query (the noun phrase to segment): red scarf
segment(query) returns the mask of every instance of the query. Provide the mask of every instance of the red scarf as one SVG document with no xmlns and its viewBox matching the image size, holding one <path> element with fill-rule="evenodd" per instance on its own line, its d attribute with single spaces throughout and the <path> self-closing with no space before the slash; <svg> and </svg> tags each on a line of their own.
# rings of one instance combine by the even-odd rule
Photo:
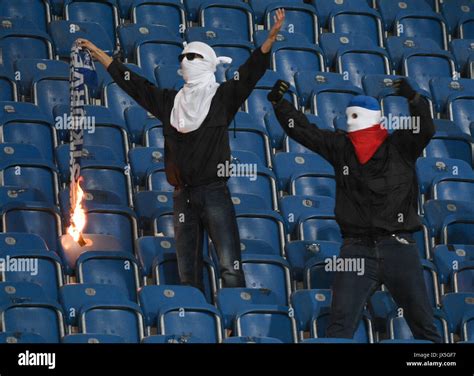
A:
<svg viewBox="0 0 474 376">
<path fill-rule="evenodd" d="M 358 159 L 361 164 L 364 164 L 371 159 L 379 147 L 384 141 L 388 136 L 388 132 L 386 128 L 384 128 L 379 124 L 371 127 L 348 133 L 350 139 L 355 149 L 356 154 Z"/>
</svg>

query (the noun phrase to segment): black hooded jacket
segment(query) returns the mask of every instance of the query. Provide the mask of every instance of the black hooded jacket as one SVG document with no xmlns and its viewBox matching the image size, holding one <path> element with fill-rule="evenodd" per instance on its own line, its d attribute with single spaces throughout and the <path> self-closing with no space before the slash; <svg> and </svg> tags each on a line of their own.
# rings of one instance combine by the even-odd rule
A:
<svg viewBox="0 0 474 376">
<path fill-rule="evenodd" d="M 285 99 L 274 105 L 276 115 L 282 127 L 289 136 L 309 149 L 321 155 L 334 166 L 336 183 L 336 203 L 335 214 L 342 233 L 343 237 L 380 236 L 401 232 L 412 232 L 418 230 L 421 224 L 417 211 L 418 188 L 415 170 L 415 162 L 434 134 L 434 126 L 428 104 L 425 99 L 417 95 L 410 103 L 411 117 L 418 117 L 420 126 L 419 133 L 408 130 L 397 130 L 387 137 L 369 161 L 363 165 L 359 163 L 353 145 L 346 132 L 321 130 L 309 122 L 304 114 L 297 110 Z"/>
</svg>

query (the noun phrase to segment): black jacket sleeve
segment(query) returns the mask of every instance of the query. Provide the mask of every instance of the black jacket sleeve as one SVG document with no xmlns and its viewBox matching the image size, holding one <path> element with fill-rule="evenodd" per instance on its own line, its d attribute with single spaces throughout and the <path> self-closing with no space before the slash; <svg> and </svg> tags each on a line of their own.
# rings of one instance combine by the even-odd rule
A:
<svg viewBox="0 0 474 376">
<path fill-rule="evenodd" d="M 410 124 L 412 124 L 414 120 L 417 127 L 412 125 L 411 129 L 400 129 L 395 131 L 391 136 L 392 142 L 406 159 L 413 162 L 422 154 L 423 150 L 428 144 L 435 133 L 435 127 L 427 100 L 419 95 L 415 95 L 417 96 L 409 102 L 410 112 L 411 117 Z"/>
<path fill-rule="evenodd" d="M 270 67 L 270 58 L 271 52 L 265 53 L 262 52 L 260 47 L 257 47 L 252 53 L 245 63 L 240 66 L 234 77 L 230 80 L 224 83 L 225 87 L 225 95 L 228 103 L 230 104 L 229 111 L 232 116 L 238 111 L 241 106 L 248 97 L 260 79 Z"/>
<path fill-rule="evenodd" d="M 135 73 L 128 68 L 118 60 L 115 58 L 108 68 L 109 73 L 117 84 L 142 107 L 162 121 L 163 109 L 166 98 L 170 91 L 166 89 L 160 89 L 146 79 Z"/>
<path fill-rule="evenodd" d="M 332 131 L 322 130 L 310 123 L 304 114 L 296 109 L 291 103 L 284 99 L 273 106 L 277 119 L 287 135 L 304 146 L 324 157 L 328 162 L 333 163 L 336 159 L 337 152 L 340 148 L 340 141 L 344 136 Z"/>
</svg>

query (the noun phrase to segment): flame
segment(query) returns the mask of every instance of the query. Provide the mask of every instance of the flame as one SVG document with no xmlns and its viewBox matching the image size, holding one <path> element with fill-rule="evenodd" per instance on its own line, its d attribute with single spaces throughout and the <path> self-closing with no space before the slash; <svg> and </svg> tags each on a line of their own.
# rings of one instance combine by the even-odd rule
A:
<svg viewBox="0 0 474 376">
<path fill-rule="evenodd" d="M 70 221 L 71 225 L 69 226 L 67 231 L 77 243 L 82 237 L 82 232 L 86 224 L 86 213 L 83 207 L 82 202 L 84 196 L 84 192 L 80 186 L 81 178 L 75 185 L 75 190 L 73 193 L 73 197 L 75 197 L 74 204 Z"/>
</svg>

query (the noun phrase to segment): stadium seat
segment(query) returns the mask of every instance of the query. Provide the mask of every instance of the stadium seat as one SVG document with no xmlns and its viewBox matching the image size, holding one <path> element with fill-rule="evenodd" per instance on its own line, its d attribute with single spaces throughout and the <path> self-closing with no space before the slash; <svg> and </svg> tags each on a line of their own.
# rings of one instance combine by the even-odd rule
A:
<svg viewBox="0 0 474 376">
<path fill-rule="evenodd" d="M 187 25 L 186 15 L 183 3 L 178 0 L 161 0 L 157 1 L 143 0 L 137 0 L 133 2 L 131 9 L 131 19 L 134 24 L 161 25 L 167 27 L 173 34 L 178 35 L 183 33 Z"/>
<path fill-rule="evenodd" d="M 251 337 L 229 337 L 225 339 L 224 339 L 223 343 L 234 344 L 255 344 L 253 343 L 260 344 L 276 344 L 283 343 L 282 341 L 276 338 L 266 337 L 255 337 L 249 336 Z"/>
<path fill-rule="evenodd" d="M 289 182 L 289 191 L 291 195 L 312 196 L 322 196 L 335 197 L 335 187 L 334 168 L 323 158 L 316 154 L 312 159 L 312 164 L 318 167 L 314 167 L 313 172 L 305 171 L 292 173 Z"/>
<path fill-rule="evenodd" d="M 8 282 L 0 282 L 0 304 L 3 306 L 7 305 L 11 303 L 21 302 L 25 302 L 48 301 L 49 299 L 41 286 L 35 283 L 22 281 L 17 282 L 13 281 Z"/>
<path fill-rule="evenodd" d="M 462 339 L 465 341 L 474 341 L 474 314 L 471 312 L 467 312 L 461 324 L 462 332 Z"/>
<path fill-rule="evenodd" d="M 449 30 L 451 34 L 455 35 L 458 24 L 460 20 L 463 16 L 468 14 L 472 14 L 474 11 L 473 5 L 471 0 L 453 0 L 449 1 L 442 1 L 440 10 L 442 14 L 446 20 Z"/>
<path fill-rule="evenodd" d="M 49 25 L 49 33 L 53 40 L 55 47 L 55 55 L 61 59 L 69 59 L 71 51 L 71 47 L 77 38 L 82 38 L 87 39 L 106 52 L 107 54 L 112 55 L 114 48 L 114 41 L 110 39 L 107 33 L 101 24 L 93 22 L 82 22 L 62 20 L 58 20 L 56 21 L 52 21 Z"/>
<path fill-rule="evenodd" d="M 453 276 L 454 292 L 465 292 L 474 293 L 474 261 L 465 262 L 460 265 L 458 269 L 454 271 Z"/>
<path fill-rule="evenodd" d="M 37 334 L 33 333 L 10 332 L 4 332 L 0 334 L 0 343 L 14 344 L 19 343 L 23 344 L 40 343 L 45 343 L 45 339 L 41 336 Z"/>
<path fill-rule="evenodd" d="M 244 40 L 253 41 L 254 21 L 253 11 L 249 5 L 239 1 L 224 1 L 220 2 L 208 1 L 200 3 L 198 19 L 199 17 L 199 25 L 204 27 L 209 26 L 217 28 L 231 29 Z"/>
<path fill-rule="evenodd" d="M 452 78 L 444 77 L 435 77 L 430 82 L 430 88 L 436 107 L 436 111 L 441 114 L 446 112 L 448 99 L 451 104 L 456 97 L 465 95 L 470 93 L 474 97 L 474 82 L 471 80 L 462 78 L 454 80 Z M 466 126 L 462 129 L 466 132 Z"/>
<path fill-rule="evenodd" d="M 122 25 L 117 28 L 117 32 L 124 59 L 131 62 L 134 58 L 134 49 L 135 45 L 146 39 L 161 40 L 168 40 L 173 41 L 177 39 L 176 35 L 169 28 L 165 26 L 146 23 L 141 23 L 139 24 L 128 24 Z M 162 7 L 155 7 L 156 9 L 160 9 Z"/>
<path fill-rule="evenodd" d="M 456 71 L 454 60 L 449 52 L 436 52 L 421 50 L 414 50 L 411 52 L 405 53 L 402 60 L 403 69 L 402 70 L 403 74 L 414 79 L 422 90 L 429 91 L 429 83 L 432 78 L 439 77 L 452 77 Z"/>
<path fill-rule="evenodd" d="M 131 255 L 125 252 L 102 251 L 90 251 L 82 254 L 78 259 L 76 264 L 78 279 L 80 283 L 94 283 L 111 285 L 119 287 L 128 298 L 132 301 L 137 301 L 137 290 L 141 283 L 140 271 L 136 259 Z"/>
<path fill-rule="evenodd" d="M 6 205 L 2 208 L 2 232 L 18 232 L 31 233 L 40 236 L 46 242 L 48 249 L 53 250 L 58 249 L 57 241 L 58 237 L 61 232 L 61 221 L 59 213 L 55 207 L 49 206 L 43 203 L 37 203 L 30 202 L 26 203 L 13 203 Z"/>
<path fill-rule="evenodd" d="M 392 70 L 388 56 L 384 49 L 380 48 L 361 49 L 350 47 L 339 48 L 336 58 L 337 71 L 345 76 L 357 87 L 362 88 L 362 80 L 364 75 L 369 74 L 391 74 Z"/>
<path fill-rule="evenodd" d="M 278 256 L 264 255 L 255 255 L 247 254 L 242 256 L 242 266 L 246 281 L 246 288 L 268 289 L 275 293 L 279 305 L 285 306 L 289 305 L 289 301 L 291 293 L 290 268 L 286 260 Z"/>
<path fill-rule="evenodd" d="M 222 288 L 217 291 L 216 302 L 217 306 L 223 315 L 224 321 L 224 327 L 229 329 L 233 327 L 234 321 L 239 312 L 248 308 L 256 308 L 262 305 L 278 305 L 278 297 L 273 291 L 266 289 L 240 288 Z"/>
<path fill-rule="evenodd" d="M 163 343 L 170 344 L 168 343 L 177 344 L 185 344 L 202 343 L 201 339 L 194 336 L 184 334 L 182 335 L 151 335 L 144 338 L 141 343 L 150 344 L 165 344 Z"/>
<path fill-rule="evenodd" d="M 278 250 L 280 255 L 284 255 L 284 248 L 286 233 L 285 223 L 283 218 L 278 213 L 274 211 L 262 209 L 248 209 L 236 207 L 236 214 L 240 237 L 242 239 L 247 239 L 262 240 L 268 243 L 273 249 Z"/>
<path fill-rule="evenodd" d="M 474 120 L 474 112 L 473 108 L 474 100 L 474 92 L 469 92 L 464 95 L 462 94 L 458 94 L 455 96 L 451 95 L 448 99 L 447 105 L 448 113 L 449 118 L 456 123 L 456 125 L 460 127 L 464 133 L 473 135 L 472 132 L 472 124 Z"/>
<path fill-rule="evenodd" d="M 434 199 L 447 200 L 474 201 L 474 179 L 454 177 L 450 177 L 448 178 L 444 178 L 439 181 L 435 181 L 432 187 L 432 191 L 431 196 Z"/>
<path fill-rule="evenodd" d="M 339 49 L 343 48 L 360 49 L 358 50 L 366 49 L 370 49 L 375 47 L 378 45 L 368 37 L 362 34 L 355 35 L 347 33 L 325 33 L 320 36 L 320 44 L 325 56 L 327 66 L 331 68 L 335 66 L 335 60 L 337 53 Z"/>
<path fill-rule="evenodd" d="M 51 120 L 51 116 L 47 116 L 39 107 L 30 103 L 12 102 L 0 102 L 0 120 L 3 137 L 2 138 L 3 143 L 24 144 L 34 145 L 44 159 L 51 162 L 54 160 L 54 148 L 57 143 L 57 139 L 55 127 Z M 26 157 L 19 154 L 19 158 Z"/>
<path fill-rule="evenodd" d="M 391 59 L 392 66 L 396 70 L 397 74 L 402 72 L 402 61 L 404 54 L 409 53 L 414 51 L 423 50 L 435 52 L 441 51 L 441 47 L 434 40 L 427 38 L 418 37 L 396 36 L 388 36 L 386 43 L 386 47 Z"/>
<path fill-rule="evenodd" d="M 124 113 L 130 138 L 131 141 L 137 144 L 143 144 L 144 146 L 159 147 L 164 148 L 164 138 L 162 130 L 162 122 L 156 118 L 141 107 L 137 105 L 138 106 L 132 106 L 127 108 Z"/>
<path fill-rule="evenodd" d="M 366 0 L 356 0 L 348 2 L 344 1 L 324 0 L 312 0 L 311 3 L 315 6 L 318 16 L 320 20 L 320 27 L 325 28 L 329 28 L 328 23 L 330 19 L 331 14 L 336 13 L 340 11 L 347 10 L 364 10 L 370 9 Z"/>
<path fill-rule="evenodd" d="M 474 55 L 474 38 L 470 39 L 455 39 L 450 42 L 450 51 L 453 55 L 456 61 L 458 70 L 463 77 L 469 77 L 469 57 Z"/>
<path fill-rule="evenodd" d="M 354 333 L 353 341 L 357 343 L 372 343 L 374 342 L 372 326 L 372 321 L 369 316 L 367 312 L 363 312 L 362 318 L 357 328 Z M 318 315 L 313 317 L 311 328 L 312 328 L 311 336 L 318 338 L 324 338 L 326 335 L 326 331 L 329 321 L 330 314 L 326 312 L 323 312 Z"/>
<path fill-rule="evenodd" d="M 462 264 L 474 261 L 474 245 L 452 244 L 444 245 L 440 244 L 435 246 L 433 250 L 433 259 L 438 271 L 438 275 L 442 290 L 444 290 L 444 285 L 452 286 L 454 290 L 454 284 L 453 272 L 458 269 Z"/>
<path fill-rule="evenodd" d="M 144 185 L 144 181 L 148 169 L 153 167 L 164 163 L 164 151 L 162 148 L 150 147 L 135 147 L 129 151 L 129 156 L 132 172 L 134 179 L 134 183 L 137 185 Z"/>
<path fill-rule="evenodd" d="M 470 293 L 447 293 L 442 298 L 442 306 L 448 320 L 449 328 L 450 333 L 455 334 L 461 335 L 463 317 L 467 314 L 473 312 L 474 304 L 474 294 Z"/>
<path fill-rule="evenodd" d="M 463 132 L 458 132 L 458 134 L 451 132 L 447 134 L 443 132 L 437 132 L 433 137 L 425 149 L 423 154 L 427 157 L 444 158 L 458 159 L 462 160 L 469 164 L 472 164 L 473 158 L 471 140 L 470 136 L 462 133 Z"/>
<path fill-rule="evenodd" d="M 26 233 L 6 232 L 8 233 L 0 233 L 0 252 L 12 250 L 26 251 L 29 250 L 48 250 L 47 246 L 45 242 L 42 238 L 37 235 L 33 234 Z"/>
<path fill-rule="evenodd" d="M 71 344 L 98 344 L 105 343 L 110 344 L 121 343 L 125 343 L 125 341 L 122 337 L 118 335 L 108 334 L 101 334 L 98 333 L 94 334 L 75 334 L 67 335 L 62 339 L 62 343 Z"/>
<path fill-rule="evenodd" d="M 65 313 L 66 323 L 69 327 L 69 332 L 71 332 L 71 326 L 79 326 L 79 319 L 81 308 L 88 304 L 94 303 L 98 304 L 103 303 L 117 303 L 117 304 L 129 302 L 129 298 L 126 292 L 120 287 L 115 285 L 100 283 L 77 283 L 75 284 L 68 284 L 61 287 L 59 291 L 59 301 L 61 304 Z"/>
<path fill-rule="evenodd" d="M 474 38 L 474 12 L 470 14 L 467 14 L 461 17 L 458 24 L 458 34 L 460 38 L 465 39 L 470 39 Z"/>
<path fill-rule="evenodd" d="M 321 72 L 313 70 L 311 71 L 306 71 L 302 70 L 295 73 L 294 77 L 295 81 L 295 85 L 297 92 L 299 100 L 300 105 L 305 108 L 309 107 L 309 99 L 311 95 L 313 88 L 329 84 L 329 85 L 336 84 L 344 84 L 344 76 L 340 74 L 332 72 Z"/>
<path fill-rule="evenodd" d="M 427 38 L 433 40 L 443 49 L 448 49 L 448 31 L 443 17 L 431 11 L 426 12 L 424 11 L 404 11 L 396 16 L 394 23 L 394 30 L 398 36 L 415 37 Z"/>
<path fill-rule="evenodd" d="M 364 34 L 373 41 L 376 46 L 384 47 L 383 27 L 381 18 L 378 12 L 372 9 L 358 8 L 360 9 L 350 8 L 352 9 L 339 10 L 331 13 L 329 19 L 329 28 L 332 33 L 344 33 L 353 34 L 356 39 L 358 34 Z"/>
<path fill-rule="evenodd" d="M 315 44 L 318 43 L 319 28 L 317 15 L 313 6 L 289 1 L 286 2 L 273 4 L 269 3 L 265 10 L 264 17 L 264 28 L 270 30 L 274 23 L 273 17 L 275 16 L 277 9 L 282 8 L 285 10 L 285 20 L 281 28 L 292 33 L 297 33 L 306 35 L 310 42 Z"/>
<path fill-rule="evenodd" d="M 152 191 L 143 191 L 135 193 L 134 197 L 135 202 L 134 205 L 136 213 L 140 222 L 139 224 L 141 228 L 145 229 L 150 228 L 151 223 L 153 218 L 155 214 L 160 211 L 168 212 L 172 210 L 173 204 L 173 198 L 171 192 Z"/>
<path fill-rule="evenodd" d="M 2 0 L 0 3 L 0 17 L 12 18 L 13 20 L 18 19 L 26 20 L 34 24 L 34 26 L 42 31 L 46 31 L 46 26 L 51 20 L 51 13 L 49 1 L 39 0 L 18 0 L 13 2 L 8 0 Z"/>
<path fill-rule="evenodd" d="M 2 64 L 9 72 L 13 72 L 14 64 L 16 60 L 26 58 L 53 59 L 53 48 L 52 41 L 49 35 L 44 31 L 37 29 L 25 27 L 21 20 L 13 19 L 0 19 L 0 43 Z"/>
<path fill-rule="evenodd" d="M 137 304 L 130 302 L 121 304 L 109 303 L 93 303 L 84 305 L 81 309 L 80 314 L 80 329 L 83 334 L 98 334 L 117 335 L 123 338 L 126 343 L 140 343 L 144 335 L 144 323 L 142 311 Z"/>
<path fill-rule="evenodd" d="M 2 271 L 2 280 L 8 282 L 28 282 L 35 283 L 41 286 L 48 299 L 52 301 L 57 301 L 58 295 L 58 289 L 63 285 L 63 277 L 62 264 L 60 259 L 55 253 L 42 250 L 16 250 L 1 251 L 3 258 L 8 256 L 11 261 L 15 259 L 18 266 L 19 264 L 19 270 L 6 270 Z M 24 265 L 24 271 L 22 268 Z"/>
<path fill-rule="evenodd" d="M 381 15 L 384 22 L 385 29 L 388 31 L 391 31 L 394 25 L 395 20 L 399 14 L 403 14 L 415 12 L 420 12 L 433 13 L 432 9 L 425 0 L 410 0 L 396 3 L 394 2 L 380 0 L 376 0 L 376 4 L 377 8 Z"/>
<path fill-rule="evenodd" d="M 12 74 L 5 69 L 0 68 L 0 101 L 18 101 L 18 90 L 17 85 L 14 79 Z"/>
<path fill-rule="evenodd" d="M 295 316 L 300 334 L 302 340 L 304 332 L 310 332 L 312 329 L 313 318 L 318 316 L 322 313 L 326 313 L 330 312 L 331 302 L 331 290 L 321 289 L 303 289 L 295 291 L 292 295 L 291 301 L 295 311 Z"/>
<path fill-rule="evenodd" d="M 11 303 L 2 307 L 2 329 L 6 332 L 16 332 L 41 335 L 44 343 L 59 343 L 61 338 L 65 335 L 63 316 L 61 308 L 57 303 L 46 301 L 36 301 L 34 302 L 17 302 Z"/>
<path fill-rule="evenodd" d="M 119 15 L 115 0 L 65 0 L 64 5 L 64 11 L 65 19 L 69 21 L 98 23 L 104 28 L 109 38 L 115 46 L 116 37 L 116 33 L 115 31 L 119 23 Z"/>
</svg>

